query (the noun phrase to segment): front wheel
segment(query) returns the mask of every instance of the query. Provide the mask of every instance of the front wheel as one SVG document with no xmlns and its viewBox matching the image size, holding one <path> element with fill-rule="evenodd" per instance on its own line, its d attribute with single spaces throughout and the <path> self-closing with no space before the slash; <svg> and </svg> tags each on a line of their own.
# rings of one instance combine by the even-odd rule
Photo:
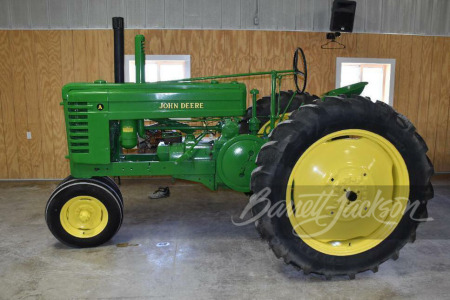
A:
<svg viewBox="0 0 450 300">
<path fill-rule="evenodd" d="M 52 233 L 58 240 L 67 245 L 73 247 L 94 247 L 102 244 L 111 239 L 121 226 L 123 215 L 122 201 L 112 188 L 96 180 L 90 179 L 72 179 L 57 187 L 48 201 L 45 212 L 46 220 L 48 227 Z"/>
<path fill-rule="evenodd" d="M 399 250 L 409 241 L 414 240 L 417 225 L 427 217 L 426 203 L 433 195 L 430 179 L 434 170 L 426 155 L 427 147 L 410 122 L 387 105 L 381 102 L 374 103 L 363 97 L 350 98 L 330 97 L 321 102 L 303 106 L 286 121 L 279 124 L 274 130 L 268 143 L 262 147 L 257 160 L 258 166 L 252 174 L 251 185 L 254 194 L 251 199 L 253 206 L 253 214 L 257 217 L 256 226 L 262 237 L 266 239 L 277 256 L 309 273 L 314 272 L 329 277 L 335 275 L 347 275 L 353 278 L 356 273 L 368 270 L 377 271 L 380 264 L 390 258 L 398 258 Z"/>
</svg>

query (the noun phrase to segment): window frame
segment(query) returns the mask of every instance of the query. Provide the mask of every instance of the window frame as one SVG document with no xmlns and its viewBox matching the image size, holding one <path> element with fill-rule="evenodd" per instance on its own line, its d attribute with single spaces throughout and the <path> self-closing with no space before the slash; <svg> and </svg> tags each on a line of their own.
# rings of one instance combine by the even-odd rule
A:
<svg viewBox="0 0 450 300">
<path fill-rule="evenodd" d="M 184 65 L 186 78 L 190 78 L 191 76 L 191 56 L 189 55 L 145 55 L 145 61 L 150 60 L 155 61 L 178 61 L 182 60 L 186 62 Z M 125 82 L 130 82 L 129 65 L 130 61 L 134 61 L 135 59 L 135 55 L 125 55 L 125 60 L 124 62 L 125 66 L 124 70 L 125 76 Z"/>
<path fill-rule="evenodd" d="M 395 75 L 396 59 L 374 58 L 365 58 L 343 57 L 336 57 L 336 78 L 335 87 L 338 88 L 340 87 L 342 67 L 343 63 L 355 64 L 368 65 L 384 65 L 388 64 L 391 66 L 390 71 L 389 99 L 388 105 L 393 106 L 394 101 L 395 79 Z M 384 75 L 386 75 L 385 67 L 383 67 Z M 385 81 L 382 88 L 385 89 Z M 384 81 L 387 79 L 384 77 Z M 384 95 L 384 89 L 383 92 Z"/>
</svg>

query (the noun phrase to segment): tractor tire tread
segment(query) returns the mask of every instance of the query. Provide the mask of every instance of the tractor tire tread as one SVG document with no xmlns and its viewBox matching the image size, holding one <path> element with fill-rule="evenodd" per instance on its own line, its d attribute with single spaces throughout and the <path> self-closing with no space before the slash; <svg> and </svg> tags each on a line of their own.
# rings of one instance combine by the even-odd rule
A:
<svg viewBox="0 0 450 300">
<path fill-rule="evenodd" d="M 419 213 L 422 217 L 427 215 L 426 202 L 434 196 L 430 179 L 434 172 L 432 164 L 426 153 L 428 149 L 422 137 L 417 133 L 415 128 L 408 119 L 383 102 L 373 102 L 361 96 L 355 96 L 351 98 L 345 97 L 328 97 L 323 101 L 318 100 L 311 104 L 302 106 L 299 110 L 292 113 L 290 117 L 291 123 L 278 126 L 274 129 L 267 144 L 263 146 L 257 158 L 256 164 L 258 166 L 252 174 L 251 181 L 251 190 L 255 193 L 269 186 L 275 175 L 277 167 L 284 164 L 282 153 L 289 150 L 290 141 L 300 140 L 315 135 L 317 126 L 331 115 L 340 115 L 351 106 L 356 111 L 377 111 L 369 116 L 374 121 L 382 116 L 386 119 L 382 120 L 392 126 L 394 120 L 399 130 L 415 144 L 419 167 L 418 169 L 426 172 L 425 179 L 426 193 L 418 194 L 423 205 Z M 266 240 L 269 246 L 277 257 L 283 259 L 286 263 L 302 270 L 306 274 L 315 273 L 324 275 L 328 279 L 334 276 L 345 275 L 354 280 L 356 274 L 367 270 L 378 271 L 380 264 L 390 259 L 397 260 L 400 250 L 407 242 L 414 242 L 419 222 L 414 222 L 408 237 L 397 244 L 390 255 L 369 265 L 344 272 L 337 272 L 301 259 L 279 239 L 277 230 L 272 219 L 265 214 L 255 222 L 255 226 L 262 239 Z M 253 208 L 253 214 L 257 215 L 260 211 L 261 207 L 256 204 Z M 348 121 L 352 123 L 353 119 Z"/>
</svg>

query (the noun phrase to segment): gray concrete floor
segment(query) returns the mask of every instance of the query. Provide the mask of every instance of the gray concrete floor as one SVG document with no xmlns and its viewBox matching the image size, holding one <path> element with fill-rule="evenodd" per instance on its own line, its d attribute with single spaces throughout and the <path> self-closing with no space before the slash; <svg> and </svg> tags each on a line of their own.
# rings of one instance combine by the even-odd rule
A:
<svg viewBox="0 0 450 300">
<path fill-rule="evenodd" d="M 385 262 L 377 273 L 367 272 L 357 275 L 356 281 L 341 277 L 327 281 L 316 275 L 306 276 L 276 258 L 265 242 L 260 239 L 253 225 L 238 227 L 232 224 L 232 217 L 237 218 L 247 203 L 246 195 L 230 191 L 212 192 L 200 185 L 179 181 L 174 184 L 167 179 L 143 180 L 125 180 L 121 186 L 125 199 L 125 220 L 118 234 L 106 245 L 91 249 L 71 249 L 60 244 L 47 229 L 44 219 L 44 208 L 48 197 L 57 182 L 0 182 L 0 299 L 83 299 L 87 298 L 118 299 L 230 299 L 336 298 L 341 299 L 355 298 L 378 299 L 385 298 L 448 299 L 450 292 L 450 226 L 448 219 L 450 212 L 450 176 L 435 178 L 435 198 L 429 205 L 430 216 L 436 220 L 421 225 L 416 243 L 407 245 L 401 252 L 399 260 Z M 166 199 L 150 200 L 146 197 L 149 192 L 164 184 L 170 185 L 172 196 Z"/>
</svg>

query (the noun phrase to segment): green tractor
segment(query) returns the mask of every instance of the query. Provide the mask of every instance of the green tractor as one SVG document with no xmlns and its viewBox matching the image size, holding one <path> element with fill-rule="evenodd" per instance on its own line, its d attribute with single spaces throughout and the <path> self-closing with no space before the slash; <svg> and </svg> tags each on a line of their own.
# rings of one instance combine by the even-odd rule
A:
<svg viewBox="0 0 450 300">
<path fill-rule="evenodd" d="M 136 35 L 135 42 L 136 83 L 123 83 L 123 18 L 113 18 L 115 45 L 115 84 L 99 80 L 92 83 L 69 83 L 62 90 L 71 175 L 60 183 L 49 198 L 45 213 L 49 229 L 58 240 L 71 247 L 95 247 L 111 239 L 121 226 L 123 215 L 123 198 L 118 186 L 110 177 L 162 175 L 201 183 L 212 190 L 227 188 L 249 194 L 250 200 L 246 210 L 252 212 L 255 225 L 262 238 L 268 242 L 276 256 L 308 273 L 312 272 L 327 276 L 347 275 L 354 279 L 355 274 L 367 270 L 377 271 L 379 265 L 389 259 L 398 257 L 399 251 L 408 241 L 414 241 L 418 224 L 427 218 L 426 202 L 434 196 L 430 180 L 434 169 L 426 154 L 427 146 L 410 121 L 387 104 L 360 96 L 366 83 L 361 83 L 326 93 L 321 98 L 305 93 L 307 74 L 305 55 L 300 48 L 295 51 L 293 69 L 287 70 L 195 78 L 164 82 L 145 83 L 144 35 Z M 253 106 L 246 109 L 246 85 L 230 80 L 241 76 L 265 76 L 271 77 L 271 96 L 257 100 L 258 90 L 251 89 Z M 293 75 L 297 91 L 280 91 L 281 79 Z M 133 152 L 125 150 L 139 148 Z"/>
</svg>

